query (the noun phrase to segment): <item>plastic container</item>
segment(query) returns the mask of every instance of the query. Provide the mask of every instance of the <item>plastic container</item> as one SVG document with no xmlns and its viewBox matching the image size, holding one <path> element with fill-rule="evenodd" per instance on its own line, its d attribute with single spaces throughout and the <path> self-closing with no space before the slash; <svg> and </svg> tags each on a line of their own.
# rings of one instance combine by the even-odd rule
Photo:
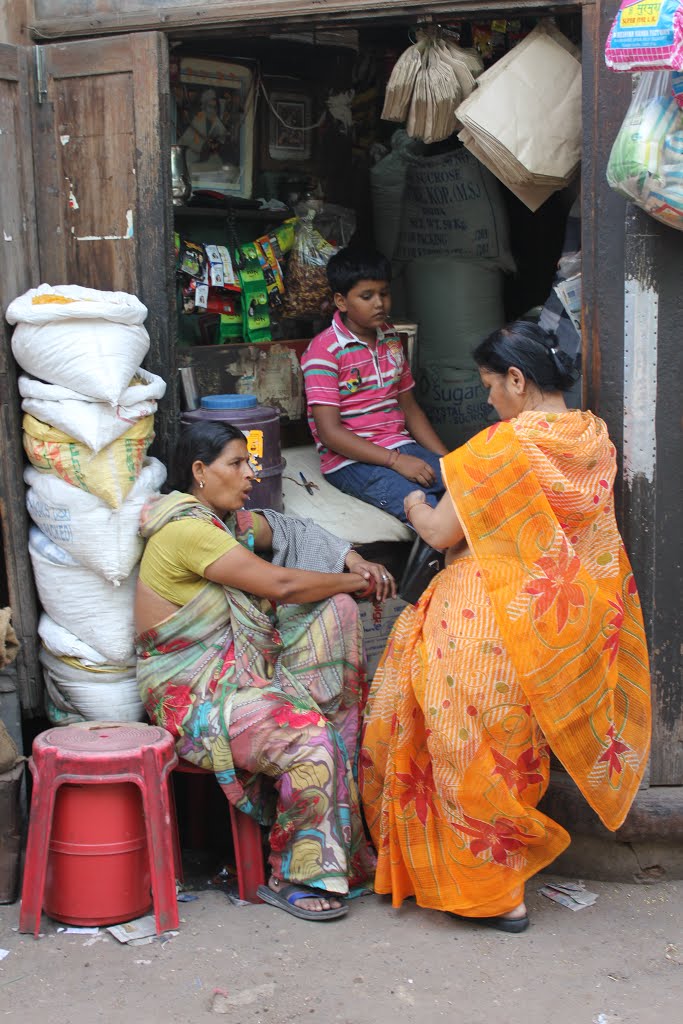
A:
<svg viewBox="0 0 683 1024">
<path fill-rule="evenodd" d="M 182 413 L 180 422 L 189 423 L 205 420 L 231 423 L 245 433 L 256 471 L 256 480 L 245 508 L 269 508 L 279 512 L 283 511 L 282 478 L 284 463 L 281 456 L 280 417 L 277 409 L 259 404 L 256 396 L 244 394 L 227 394 L 202 397 L 199 409 Z"/>
<path fill-rule="evenodd" d="M 50 843 L 44 901 L 45 912 L 56 920 L 77 926 L 106 925 L 127 921 L 146 914 L 152 907 L 151 882 L 144 817 L 140 792 L 135 784 L 124 782 L 105 785 L 61 785 L 57 792 Z"/>
</svg>

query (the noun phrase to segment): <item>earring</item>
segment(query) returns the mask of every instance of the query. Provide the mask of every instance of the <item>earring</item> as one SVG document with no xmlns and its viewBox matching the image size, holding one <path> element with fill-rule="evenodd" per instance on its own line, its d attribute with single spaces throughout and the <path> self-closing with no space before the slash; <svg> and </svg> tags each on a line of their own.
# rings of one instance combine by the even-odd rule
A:
<svg viewBox="0 0 683 1024">
<path fill-rule="evenodd" d="M 200 489 L 203 489 L 204 487 L 204 481 L 200 481 L 199 484 Z"/>
</svg>

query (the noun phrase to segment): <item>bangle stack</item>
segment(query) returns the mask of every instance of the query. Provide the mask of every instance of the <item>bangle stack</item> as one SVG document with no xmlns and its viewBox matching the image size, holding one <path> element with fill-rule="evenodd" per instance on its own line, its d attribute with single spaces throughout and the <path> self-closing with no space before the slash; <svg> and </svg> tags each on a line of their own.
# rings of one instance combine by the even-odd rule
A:
<svg viewBox="0 0 683 1024">
<path fill-rule="evenodd" d="M 399 449 L 394 449 L 390 451 L 388 460 L 385 464 L 386 468 L 393 468 L 400 455 Z"/>
</svg>

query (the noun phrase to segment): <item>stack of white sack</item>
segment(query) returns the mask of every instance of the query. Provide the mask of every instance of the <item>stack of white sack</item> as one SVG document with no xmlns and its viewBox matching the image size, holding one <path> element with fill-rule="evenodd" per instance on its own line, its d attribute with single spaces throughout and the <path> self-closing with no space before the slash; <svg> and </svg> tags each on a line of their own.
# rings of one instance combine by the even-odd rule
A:
<svg viewBox="0 0 683 1024">
<path fill-rule="evenodd" d="M 30 531 L 29 548 L 37 589 L 44 611 L 40 624 L 48 717 L 55 723 L 97 719 L 139 720 L 144 716 L 135 680 L 133 605 L 138 562 L 143 548 L 138 532 L 140 510 L 145 501 L 163 485 L 166 473 L 161 463 L 145 456 L 152 441 L 154 412 L 165 391 L 165 381 L 139 366 L 150 345 L 143 323 L 148 310 L 136 297 L 121 292 L 104 292 L 73 286 L 41 286 L 13 300 L 6 313 L 8 321 L 16 325 L 11 350 L 22 369 L 31 375 L 18 379 L 24 414 L 24 448 L 32 465 L 25 470 L 28 512 L 36 525 Z"/>
</svg>

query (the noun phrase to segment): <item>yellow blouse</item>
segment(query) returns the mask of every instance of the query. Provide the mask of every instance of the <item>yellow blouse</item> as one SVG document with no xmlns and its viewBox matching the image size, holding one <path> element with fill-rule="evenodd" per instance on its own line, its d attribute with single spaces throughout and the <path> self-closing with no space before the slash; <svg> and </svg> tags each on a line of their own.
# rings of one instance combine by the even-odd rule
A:
<svg viewBox="0 0 683 1024">
<path fill-rule="evenodd" d="M 203 573 L 207 567 L 239 543 L 232 535 L 205 521 L 189 517 L 172 521 L 164 526 L 147 541 L 140 565 L 140 579 L 160 596 L 179 606 L 183 606 L 193 599 L 206 583 Z"/>
</svg>

